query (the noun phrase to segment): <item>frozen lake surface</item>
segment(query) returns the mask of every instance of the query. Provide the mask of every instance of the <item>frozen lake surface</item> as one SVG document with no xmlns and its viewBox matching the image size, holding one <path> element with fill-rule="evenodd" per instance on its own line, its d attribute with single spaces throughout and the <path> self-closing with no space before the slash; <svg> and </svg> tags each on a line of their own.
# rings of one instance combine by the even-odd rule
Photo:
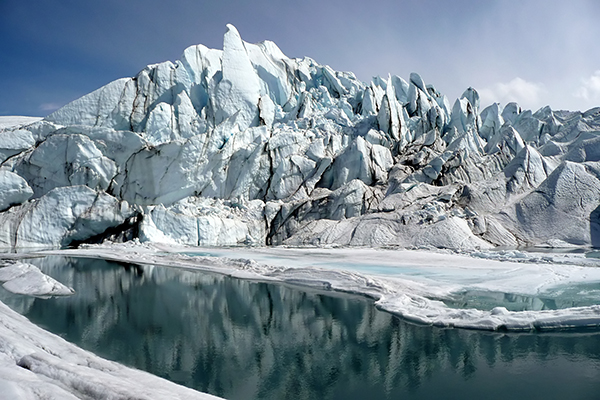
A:
<svg viewBox="0 0 600 400">
<path fill-rule="evenodd" d="M 307 288 L 237 279 L 214 273 L 91 259 L 51 256 L 28 260 L 43 272 L 77 291 L 74 296 L 43 299 L 2 292 L 2 300 L 37 324 L 98 355 L 149 372 L 195 389 L 231 399 L 267 399 L 438 398 L 595 398 L 600 388 L 600 334 L 597 330 L 547 333 L 504 333 L 440 328 L 411 324 L 376 309 L 368 299 Z M 296 257 L 296 268 L 301 268 L 300 261 L 311 257 Z"/>
<path fill-rule="evenodd" d="M 600 304 L 600 271 L 599 252 L 595 251 L 547 249 L 539 249 L 535 252 L 514 251 L 475 253 L 476 258 L 453 254 L 397 250 L 349 249 L 253 248 L 213 248 L 196 251 L 181 251 L 183 255 L 206 257 L 243 257 L 267 264 L 295 268 L 313 268 L 343 270 L 371 276 L 409 280 L 423 284 L 423 293 L 429 293 L 429 297 L 439 297 L 449 306 L 459 308 L 491 309 L 502 305 L 513 311 L 536 310 L 554 310 L 595 305 Z"/>
</svg>

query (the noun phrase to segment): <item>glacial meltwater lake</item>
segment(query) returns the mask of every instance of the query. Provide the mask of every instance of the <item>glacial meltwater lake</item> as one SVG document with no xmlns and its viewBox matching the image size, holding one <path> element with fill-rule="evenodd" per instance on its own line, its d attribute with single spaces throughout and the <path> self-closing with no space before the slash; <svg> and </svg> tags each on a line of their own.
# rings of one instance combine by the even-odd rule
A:
<svg viewBox="0 0 600 400">
<path fill-rule="evenodd" d="M 595 399 L 600 398 L 600 331 L 507 334 L 412 325 L 374 307 L 369 299 L 324 292 L 312 292 L 282 285 L 252 282 L 209 273 L 162 267 L 139 266 L 92 259 L 50 256 L 28 260 L 47 274 L 77 290 L 71 297 L 43 299 L 12 294 L 0 288 L 0 299 L 38 325 L 98 355 L 157 375 L 198 390 L 231 399 Z"/>
</svg>

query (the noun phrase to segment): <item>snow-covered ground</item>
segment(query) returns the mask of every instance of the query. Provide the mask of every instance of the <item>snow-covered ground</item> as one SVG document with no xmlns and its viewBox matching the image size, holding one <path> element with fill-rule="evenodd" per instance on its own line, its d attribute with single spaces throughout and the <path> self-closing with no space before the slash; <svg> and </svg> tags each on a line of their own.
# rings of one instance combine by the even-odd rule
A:
<svg viewBox="0 0 600 400">
<path fill-rule="evenodd" d="M 42 119 L 41 117 L 16 116 L 0 116 L 0 129 L 13 127 L 21 125 L 25 125 L 33 123 Z"/>
<path fill-rule="evenodd" d="M 488 309 L 464 309 L 450 308 L 440 300 L 451 298 L 454 293 L 471 290 L 499 292 L 529 296 L 560 294 L 563 289 L 600 281 L 600 259 L 586 258 L 584 254 L 550 253 L 529 253 L 514 251 L 461 254 L 439 251 L 355 248 L 198 248 L 130 243 L 123 244 L 97 245 L 76 249 L 40 251 L 37 255 L 52 254 L 106 259 L 127 262 L 211 271 L 245 279 L 273 282 L 320 290 L 362 294 L 376 300 L 376 306 L 411 321 L 438 326 L 490 330 L 504 329 L 513 331 L 546 330 L 600 326 L 600 305 L 550 310 L 509 311 L 503 307 Z M 140 398 L 211 398 L 206 395 L 187 389 L 153 376 L 102 359 L 71 344 L 37 327 L 4 305 L 0 303 L 0 399 L 28 398 L 117 398 L 134 395 Z M 16 254 L 3 254 L 5 266 L 0 268 L 4 280 L 10 281 L 32 269 L 26 265 L 26 253 Z M 25 280 L 17 285 L 39 295 L 60 287 L 46 279 L 39 278 L 39 269 L 36 280 Z M 63 288 L 62 295 L 68 295 L 68 288 Z"/>
</svg>

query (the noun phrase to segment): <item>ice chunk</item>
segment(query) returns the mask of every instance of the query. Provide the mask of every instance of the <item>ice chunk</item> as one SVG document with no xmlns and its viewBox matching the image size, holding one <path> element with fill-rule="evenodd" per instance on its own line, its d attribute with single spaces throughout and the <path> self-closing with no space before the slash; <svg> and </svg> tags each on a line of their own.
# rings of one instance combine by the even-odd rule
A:
<svg viewBox="0 0 600 400">
<path fill-rule="evenodd" d="M 507 208 L 503 214 L 504 218 L 509 217 L 508 221 L 504 220 L 510 229 L 515 231 L 530 244 L 539 244 L 551 239 L 559 239 L 568 243 L 580 245 L 599 245 L 598 238 L 598 204 L 600 204 L 600 166 L 594 162 L 583 165 L 566 161 L 560 165 L 532 192 L 512 206 Z"/>
<path fill-rule="evenodd" d="M 481 112 L 481 119 L 483 123 L 479 133 L 482 138 L 489 142 L 493 138 L 498 134 L 504 122 L 503 118 L 500 114 L 500 111 L 498 103 L 494 103 L 486 108 Z"/>
<path fill-rule="evenodd" d="M 12 130 L 0 131 L 0 164 L 10 157 L 20 153 L 34 146 L 36 142 L 31 132 L 25 129 Z"/>
<path fill-rule="evenodd" d="M 122 78 L 100 88 L 95 91 L 76 100 L 49 115 L 45 119 L 48 121 L 64 125 L 76 125 L 105 126 L 114 127 L 113 121 L 108 118 L 114 110 L 118 109 L 119 103 L 126 87 L 131 78 Z M 99 120 L 99 116 L 104 116 L 105 120 Z"/>
<path fill-rule="evenodd" d="M 54 189 L 36 201 L 14 208 L 14 212 L 0 214 L 0 247 L 15 247 L 19 248 L 34 247 L 58 247 L 67 245 L 74 241 L 80 241 L 105 232 L 108 228 L 120 225 L 127 219 L 133 216 L 134 212 L 126 202 L 120 202 L 115 198 L 103 192 L 97 192 L 85 186 L 71 186 Z"/>
<path fill-rule="evenodd" d="M 3 211 L 11 206 L 21 204 L 29 199 L 33 195 L 33 191 L 27 183 L 27 181 L 18 175 L 12 172 L 4 170 L 0 170 L 0 211 Z"/>
<path fill-rule="evenodd" d="M 71 295 L 74 293 L 73 289 L 68 287 L 57 281 L 51 277 L 44 274 L 36 267 L 30 264 L 24 263 L 18 263 L 7 266 L 0 266 L 0 282 L 4 282 L 3 287 L 7 290 L 14 293 L 41 297 L 48 296 L 60 296 Z"/>
<path fill-rule="evenodd" d="M 239 112 L 238 124 L 241 130 L 258 124 L 258 106 L 260 95 L 260 86 L 259 79 L 252 65 L 250 58 L 243 42 L 236 28 L 228 23 L 223 46 L 222 79 L 219 83 L 214 97 L 215 111 L 215 120 L 217 124 Z"/>
<path fill-rule="evenodd" d="M 57 187 L 76 185 L 85 185 L 93 189 L 108 189 L 112 179 L 117 172 L 116 164 L 102 153 L 88 136 L 77 134 L 55 134 L 50 136 L 29 154 L 17 163 L 15 169 L 32 187 L 35 197 L 39 197 Z"/>
<path fill-rule="evenodd" d="M 511 103 L 506 104 L 502 112 L 502 118 L 506 121 L 512 124 L 514 123 L 517 117 L 521 112 L 521 109 L 518 104 L 514 102 L 509 102 Z"/>
</svg>

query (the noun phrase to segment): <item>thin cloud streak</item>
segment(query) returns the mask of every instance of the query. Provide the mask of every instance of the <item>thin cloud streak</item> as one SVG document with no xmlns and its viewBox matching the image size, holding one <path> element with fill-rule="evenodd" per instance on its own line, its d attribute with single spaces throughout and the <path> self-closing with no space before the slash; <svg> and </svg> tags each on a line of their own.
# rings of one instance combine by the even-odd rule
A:
<svg viewBox="0 0 600 400">
<path fill-rule="evenodd" d="M 46 113 L 50 113 L 58 109 L 64 105 L 60 103 L 42 103 L 39 107 L 40 110 Z"/>
</svg>

